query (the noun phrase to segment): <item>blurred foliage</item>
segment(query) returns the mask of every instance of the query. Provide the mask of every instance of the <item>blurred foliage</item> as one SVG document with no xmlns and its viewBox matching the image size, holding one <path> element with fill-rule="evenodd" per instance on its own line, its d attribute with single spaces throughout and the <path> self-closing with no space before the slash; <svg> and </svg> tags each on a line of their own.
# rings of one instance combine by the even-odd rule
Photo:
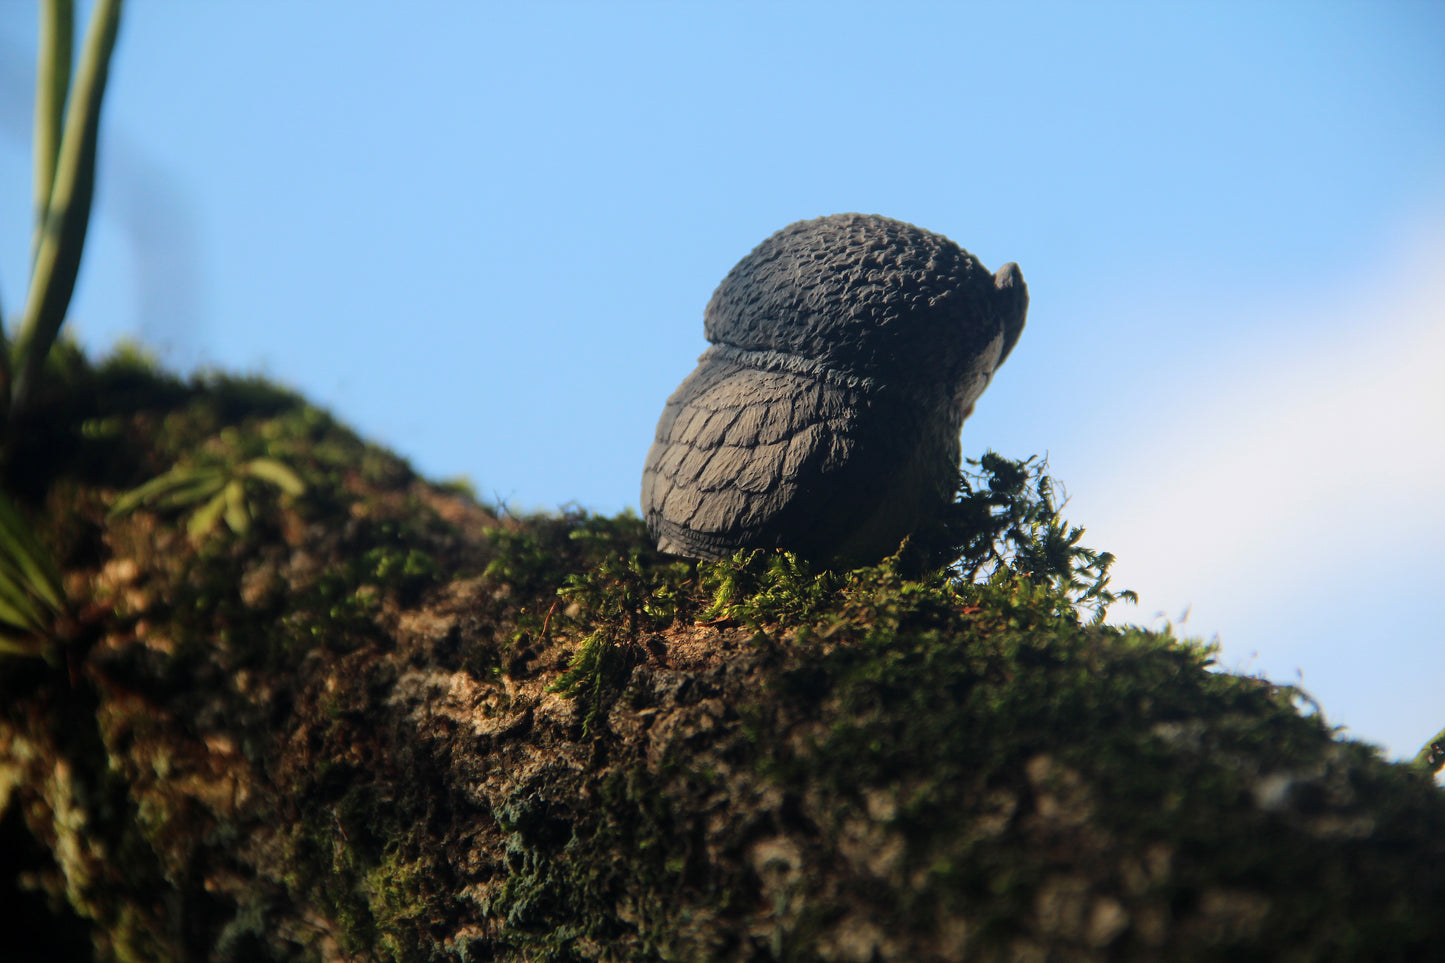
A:
<svg viewBox="0 0 1445 963">
<path fill-rule="evenodd" d="M 36 90 L 34 161 L 34 227 L 29 285 L 17 336 L 12 346 L 0 307 L 0 427 L 5 436 L 0 453 L 0 468 L 13 457 L 11 420 L 25 405 L 57 339 L 72 296 L 87 232 L 94 185 L 100 111 L 120 17 L 121 0 L 97 0 L 78 65 L 73 65 L 74 10 L 71 0 L 42 0 Z M 53 562 L 24 518 L 5 495 L 0 495 L 0 653 L 50 656 L 58 636 L 55 626 L 68 607 Z"/>
<path fill-rule="evenodd" d="M 58 572 L 48 553 L 7 496 L 0 492 L 0 654 L 53 657 L 58 636 L 57 625 L 68 608 Z"/>
<path fill-rule="evenodd" d="M 1424 746 L 1413 760 L 1413 764 L 1426 770 L 1432 774 L 1439 774 L 1445 767 L 1445 730 L 1442 730 Z"/>
<path fill-rule="evenodd" d="M 213 531 L 222 519 L 235 534 L 246 534 L 257 509 L 247 501 L 246 482 L 254 480 L 267 482 L 289 495 L 298 496 L 305 492 L 305 484 L 290 468 L 273 458 L 259 457 L 236 465 L 221 467 L 176 467 L 117 498 L 110 512 L 112 518 L 127 514 L 143 506 L 164 510 L 198 505 L 186 525 L 191 538 L 201 538 Z"/>
<path fill-rule="evenodd" d="M 25 405 L 65 318 L 79 270 L 87 232 L 94 187 L 100 112 L 120 18 L 121 0 L 96 0 L 81 55 L 72 75 L 73 4 L 68 0 L 43 0 L 41 6 L 35 126 L 35 225 L 29 286 L 18 333 L 12 349 L 0 314 L 0 399 L 8 417 Z"/>
</svg>

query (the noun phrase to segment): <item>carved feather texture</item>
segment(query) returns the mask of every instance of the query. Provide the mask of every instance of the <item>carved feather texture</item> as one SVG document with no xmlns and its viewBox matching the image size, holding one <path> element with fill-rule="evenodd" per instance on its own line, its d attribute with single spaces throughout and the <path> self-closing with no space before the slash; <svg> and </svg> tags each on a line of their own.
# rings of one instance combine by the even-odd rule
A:
<svg viewBox="0 0 1445 963">
<path fill-rule="evenodd" d="M 901 222 L 875 216 L 840 215 L 792 225 L 765 241 L 732 270 L 708 304 L 704 328 L 713 345 L 666 403 L 643 471 L 642 503 L 649 529 L 664 552 L 699 558 L 723 557 L 741 548 L 784 548 L 821 561 L 872 562 L 889 553 L 951 494 L 959 462 L 959 429 L 969 409 L 1017 338 L 1028 301 L 1017 265 L 1008 265 L 994 277 L 952 241 Z"/>
</svg>

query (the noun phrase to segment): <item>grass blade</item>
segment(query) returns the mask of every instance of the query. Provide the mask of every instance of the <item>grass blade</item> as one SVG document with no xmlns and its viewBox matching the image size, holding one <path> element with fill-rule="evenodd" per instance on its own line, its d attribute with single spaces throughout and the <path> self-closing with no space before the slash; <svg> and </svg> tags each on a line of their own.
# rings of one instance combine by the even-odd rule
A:
<svg viewBox="0 0 1445 963">
<path fill-rule="evenodd" d="M 3 558 L 4 568 L 18 573 L 20 579 L 34 595 L 56 612 L 64 610 L 64 595 L 59 583 L 59 578 L 46 553 L 24 520 L 7 497 L 0 493 L 0 558 Z"/>
<path fill-rule="evenodd" d="M 42 630 L 44 623 L 43 610 L 38 607 L 25 591 L 25 587 L 8 574 L 0 574 L 0 623 L 28 632 L 36 632 Z"/>
<path fill-rule="evenodd" d="M 72 0 L 42 0 L 40 15 L 34 131 L 35 232 L 31 250 L 32 264 L 36 259 L 50 206 L 63 130 L 65 106 L 72 72 L 74 11 Z"/>
<path fill-rule="evenodd" d="M 49 645 L 47 641 L 41 637 L 29 635 L 16 635 L 0 630 L 0 655 L 13 655 L 29 657 L 48 657 Z"/>
<path fill-rule="evenodd" d="M 0 654 L 45 655 L 54 636 L 56 617 L 66 611 L 66 603 L 58 574 L 45 551 L 23 518 L 4 494 L 0 492 Z"/>
</svg>

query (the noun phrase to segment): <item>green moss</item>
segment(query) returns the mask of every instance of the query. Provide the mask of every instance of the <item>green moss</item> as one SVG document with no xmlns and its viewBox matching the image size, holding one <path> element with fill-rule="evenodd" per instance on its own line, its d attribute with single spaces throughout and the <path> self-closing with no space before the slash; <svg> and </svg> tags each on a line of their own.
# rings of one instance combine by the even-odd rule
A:
<svg viewBox="0 0 1445 963">
<path fill-rule="evenodd" d="M 592 732 L 598 720 L 642 655 L 641 638 L 646 633 L 655 633 L 667 627 L 693 607 L 695 588 L 691 583 L 692 567 L 685 563 L 663 561 L 634 547 L 626 557 L 604 555 L 589 571 L 569 576 L 558 594 L 585 613 L 583 623 L 593 628 L 581 641 L 568 666 L 550 688 L 582 700 L 586 707 L 583 723 L 584 737 Z"/>
<path fill-rule="evenodd" d="M 0 674 L 0 725 L 51 746 L 73 774 L 65 785 L 85 819 L 55 816 L 79 911 L 97 921 L 108 957 L 203 958 L 211 947 L 233 947 L 237 958 L 319 957 L 322 932 L 346 955 L 405 961 L 462 957 L 547 960 L 916 959 L 1407 959 L 1433 943 L 1445 887 L 1445 805 L 1427 778 L 1334 737 L 1290 689 L 1215 671 L 1210 648 L 1166 633 L 1088 623 L 1109 598 L 1106 555 L 1087 551 L 1045 498 L 1033 465 L 992 458 L 958 504 L 983 529 L 961 566 L 920 575 L 916 551 L 857 572 L 823 572 L 776 552 L 695 565 L 658 556 L 636 516 L 552 515 L 495 518 L 458 493 L 425 485 L 402 460 L 366 443 L 296 396 L 252 379 L 169 380 L 132 356 L 93 368 L 72 356 L 63 385 L 33 416 L 59 441 L 20 468 L 30 502 L 95 620 L 68 665 Z M 284 461 L 307 483 L 303 498 L 256 494 L 256 524 L 244 532 L 190 540 L 181 517 L 153 507 L 106 521 L 113 496 L 177 465 L 235 465 L 260 456 Z M 237 781 L 222 801 L 185 781 L 218 773 Z M 201 895 L 254 873 L 256 898 Z M 52 805 L 22 780 L 13 790 L 33 813 Z"/>
<path fill-rule="evenodd" d="M 1418 813 L 1440 806 L 1433 787 L 1403 767 L 1381 765 L 1366 747 L 1337 743 L 1317 717 L 1299 715 L 1292 691 L 1211 670 L 1212 648 L 1163 633 L 1081 624 L 1055 590 L 1017 577 L 980 585 L 903 578 L 889 565 L 850 574 L 834 592 L 796 565 L 738 558 L 729 572 L 656 569 L 651 583 L 636 569 L 578 578 L 590 611 L 622 639 L 656 596 L 704 601 L 765 632 L 758 652 L 769 687 L 719 693 L 736 711 L 704 742 L 679 740 L 661 760 L 615 760 L 596 802 L 552 859 L 517 835 L 519 853 L 502 904 L 508 941 L 543 959 L 572 959 L 581 940 L 617 940 L 605 922 L 622 889 L 641 924 L 627 959 L 732 957 L 726 935 L 755 900 L 778 900 L 773 958 L 815 959 L 817 935 L 838 924 L 849 900 L 823 896 L 813 881 L 831 875 L 818 850 L 864 820 L 898 835 L 899 855 L 862 899 L 874 916 L 925 933 L 945 914 L 970 918 L 972 941 L 986 959 L 1030 934 L 1024 921 L 1068 894 L 1061 872 L 1166 914 L 1191 906 L 1222 920 L 1176 959 L 1213 959 L 1266 938 L 1241 907 L 1261 906 L 1259 919 L 1313 945 L 1416 946 L 1430 925 L 1424 908 L 1405 913 L 1389 893 L 1362 897 L 1352 923 L 1333 921 L 1328 907 L 1348 898 L 1349 874 L 1319 875 L 1319 837 L 1307 821 L 1260 806 L 1261 788 L 1274 772 L 1310 770 L 1313 792 L 1336 793 L 1331 806 L 1376 806 Z M 769 785 L 793 794 L 791 832 L 807 871 L 792 883 L 762 886 L 743 864 L 757 825 L 746 820 L 720 830 L 708 799 L 752 799 Z M 578 699 L 595 700 L 602 670 L 586 661 L 608 629 L 593 627 L 569 673 Z M 1346 797 L 1330 780 L 1369 770 L 1381 796 Z M 713 860 L 704 871 L 681 843 L 706 820 Z M 1035 837 L 1059 830 L 1084 851 L 1062 856 Z M 618 852 L 629 853 L 625 885 L 597 868 Z M 1140 875 L 1152 859 L 1170 864 L 1152 883 Z M 1353 858 L 1373 859 L 1366 840 Z M 1267 899 L 1216 895 L 1267 892 Z"/>
<path fill-rule="evenodd" d="M 400 961 L 427 959 L 429 954 L 418 931 L 430 917 L 432 905 L 436 897 L 434 884 L 435 869 L 428 861 L 420 859 L 407 860 L 392 852 L 378 865 L 365 874 L 365 889 L 370 913 L 379 936 L 379 949 L 391 958 Z"/>
<path fill-rule="evenodd" d="M 354 767 L 331 764 L 314 774 L 315 780 L 293 788 L 298 798 L 333 798 L 330 804 L 313 810 L 291 833 L 291 853 L 286 863 L 295 869 L 286 882 L 294 894 L 316 902 L 337 923 L 343 948 L 349 954 L 377 954 L 379 958 L 401 961 L 427 959 L 423 946 L 426 920 L 438 901 L 443 876 L 427 857 L 419 857 L 413 837 L 419 829 L 404 808 L 397 812 L 391 790 L 375 783 Z"/>
</svg>

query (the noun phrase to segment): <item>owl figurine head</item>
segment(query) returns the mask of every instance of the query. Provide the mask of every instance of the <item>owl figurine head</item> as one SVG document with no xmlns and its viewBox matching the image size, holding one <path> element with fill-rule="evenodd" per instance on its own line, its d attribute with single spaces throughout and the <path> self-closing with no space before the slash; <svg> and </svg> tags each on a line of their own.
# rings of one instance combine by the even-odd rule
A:
<svg viewBox="0 0 1445 963">
<path fill-rule="evenodd" d="M 709 346 L 694 370 L 667 401 L 644 467 L 641 502 L 649 529 L 662 552 L 711 559 L 754 548 L 790 550 L 821 564 L 865 564 L 878 561 L 942 511 L 958 484 L 961 425 L 1022 332 L 1029 298 L 1021 273 L 1012 262 L 993 274 L 949 238 L 880 216 L 845 214 L 794 223 L 765 240 L 732 269 L 707 304 L 704 321 Z"/>
</svg>

